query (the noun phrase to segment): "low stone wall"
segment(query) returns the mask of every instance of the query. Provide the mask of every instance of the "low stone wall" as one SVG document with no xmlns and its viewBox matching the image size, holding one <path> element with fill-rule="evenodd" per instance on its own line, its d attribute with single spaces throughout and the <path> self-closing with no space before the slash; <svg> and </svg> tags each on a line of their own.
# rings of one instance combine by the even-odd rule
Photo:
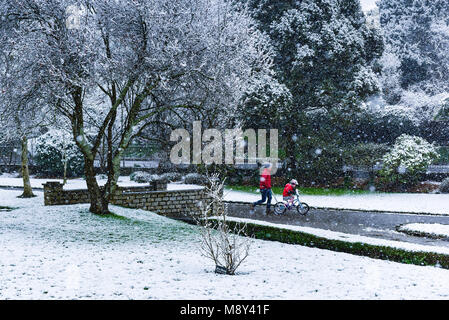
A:
<svg viewBox="0 0 449 320">
<path fill-rule="evenodd" d="M 205 192 L 204 188 L 192 189 L 170 190 L 166 190 L 166 184 L 154 186 L 156 185 L 141 187 L 119 187 L 112 197 L 111 204 L 132 208 L 147 210 L 166 216 L 176 218 L 185 218 L 191 215 L 196 215 L 201 214 L 201 207 L 206 205 L 208 198 Z M 89 191 L 85 189 L 67 190 L 63 190 L 63 185 L 58 182 L 49 182 L 44 185 L 44 205 L 65 205 L 85 203 L 90 203 Z"/>
</svg>

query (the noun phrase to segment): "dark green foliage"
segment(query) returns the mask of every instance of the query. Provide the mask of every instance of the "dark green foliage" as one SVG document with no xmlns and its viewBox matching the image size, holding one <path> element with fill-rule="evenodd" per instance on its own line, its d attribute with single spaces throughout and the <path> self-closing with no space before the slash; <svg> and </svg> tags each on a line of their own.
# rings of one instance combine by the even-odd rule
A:
<svg viewBox="0 0 449 320">
<path fill-rule="evenodd" d="M 16 208 L 13 208 L 5 206 L 0 206 L 0 212 L 8 212 L 13 210 Z"/>
<path fill-rule="evenodd" d="M 437 164 L 445 164 L 449 163 L 449 147 L 445 146 L 447 147 L 442 147 L 438 148 L 438 157 L 435 161 L 434 163 Z"/>
<path fill-rule="evenodd" d="M 332 177 L 341 160 L 341 156 L 333 160 L 325 159 L 324 155 L 337 156 L 340 152 L 341 140 L 338 134 L 347 131 L 353 126 L 354 114 L 358 113 L 361 102 L 374 93 L 378 92 L 376 73 L 380 67 L 374 67 L 383 50 L 383 42 L 378 31 L 367 24 L 358 0 L 331 1 L 317 0 L 291 1 L 250 0 L 244 2 L 248 5 L 260 28 L 270 36 L 275 52 L 275 65 L 276 77 L 280 83 L 279 87 L 270 87 L 269 91 L 261 87 L 245 97 L 240 116 L 244 126 L 249 128 L 268 127 L 279 128 L 281 158 L 286 160 L 288 169 L 294 172 L 309 173 L 307 167 L 317 160 L 321 161 L 311 175 L 328 172 Z M 323 157 L 316 158 L 314 152 L 318 148 L 325 150 Z M 303 140 L 311 137 L 320 144 L 313 145 L 308 141 Z M 289 94 L 285 93 L 284 87 L 288 90 Z"/>
<path fill-rule="evenodd" d="M 298 180 L 307 184 L 311 183 L 324 184 L 328 184 L 333 182 L 341 176 L 344 163 L 343 160 L 343 149 L 340 148 L 331 144 L 323 144 L 326 142 L 322 141 L 319 143 L 303 147 L 302 152 L 299 154 L 297 159 L 298 163 L 298 167 L 296 175 Z"/>
<path fill-rule="evenodd" d="M 447 179 L 444 179 L 439 187 L 439 192 L 444 193 L 449 193 L 449 178 L 445 178 Z"/>
<path fill-rule="evenodd" d="M 344 151 L 343 156 L 344 162 L 346 165 L 359 166 L 368 166 L 370 167 L 375 165 L 382 160 L 382 156 L 388 152 L 390 148 L 386 144 L 366 143 L 361 143 L 349 147 Z"/>
<path fill-rule="evenodd" d="M 348 143 L 368 143 L 389 144 L 393 144 L 397 137 L 404 133 L 410 134 L 410 135 L 419 133 L 424 130 L 414 123 L 404 114 L 403 116 L 399 115 L 377 116 L 372 114 L 364 113 L 354 117 L 353 126 L 348 130 L 341 130 L 343 140 Z"/>
</svg>

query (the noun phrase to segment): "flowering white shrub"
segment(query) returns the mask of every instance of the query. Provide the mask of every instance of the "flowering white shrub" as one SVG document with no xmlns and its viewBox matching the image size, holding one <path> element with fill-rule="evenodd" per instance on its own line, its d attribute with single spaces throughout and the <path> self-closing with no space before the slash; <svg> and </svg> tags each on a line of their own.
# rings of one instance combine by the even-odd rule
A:
<svg viewBox="0 0 449 320">
<path fill-rule="evenodd" d="M 397 138 L 391 151 L 384 155 L 383 160 L 383 168 L 380 174 L 387 180 L 386 182 L 397 184 L 412 184 L 418 182 L 434 159 L 436 159 L 438 155 L 436 147 L 420 137 L 403 134 Z"/>
</svg>

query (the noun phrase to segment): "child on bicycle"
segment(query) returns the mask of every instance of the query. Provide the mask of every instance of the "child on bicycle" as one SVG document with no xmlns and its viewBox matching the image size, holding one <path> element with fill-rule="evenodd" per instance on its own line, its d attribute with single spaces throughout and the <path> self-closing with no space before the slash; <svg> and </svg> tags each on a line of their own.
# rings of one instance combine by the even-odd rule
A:
<svg viewBox="0 0 449 320">
<path fill-rule="evenodd" d="M 287 202 L 287 205 L 290 207 L 292 205 L 295 198 L 294 196 L 296 193 L 296 187 L 298 184 L 297 180 L 293 179 L 288 183 L 287 183 L 284 189 L 283 194 L 283 200 Z"/>
</svg>

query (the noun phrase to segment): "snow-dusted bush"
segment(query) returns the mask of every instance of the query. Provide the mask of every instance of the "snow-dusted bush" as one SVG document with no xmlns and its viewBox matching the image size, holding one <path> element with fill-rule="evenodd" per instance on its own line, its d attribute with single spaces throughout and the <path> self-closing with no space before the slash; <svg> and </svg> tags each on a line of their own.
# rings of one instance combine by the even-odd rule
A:
<svg viewBox="0 0 449 320">
<path fill-rule="evenodd" d="M 36 150 L 34 159 L 38 168 L 40 174 L 52 176 L 79 176 L 83 174 L 84 170 L 84 161 L 83 156 L 68 132 L 61 130 L 52 129 L 36 139 Z"/>
<path fill-rule="evenodd" d="M 439 187 L 438 191 L 441 193 L 449 193 L 449 178 L 447 178 L 443 180 Z"/>
<path fill-rule="evenodd" d="M 130 174 L 130 180 L 139 183 L 146 183 L 151 181 L 152 179 L 152 175 L 147 172 L 141 171 L 137 171 Z"/>
<path fill-rule="evenodd" d="M 431 162 L 438 157 L 437 148 L 420 137 L 403 134 L 397 138 L 391 151 L 384 155 L 383 160 L 383 168 L 380 173 L 387 183 L 395 185 L 403 184 L 404 185 L 409 185 L 417 183 L 422 178 Z"/>
<path fill-rule="evenodd" d="M 151 174 L 147 172 L 141 171 L 137 171 L 130 174 L 130 180 L 139 183 L 148 183 L 156 181 L 161 182 L 166 182 L 170 181 L 166 177 L 157 175 L 158 174 Z"/>
<path fill-rule="evenodd" d="M 167 180 L 168 181 L 173 182 L 182 180 L 182 175 L 180 173 L 174 172 L 168 172 L 160 175 L 160 177 Z"/>
<path fill-rule="evenodd" d="M 196 173 L 190 173 L 183 177 L 183 182 L 186 184 L 191 184 L 204 185 L 208 183 L 208 181 L 207 176 Z"/>
</svg>

